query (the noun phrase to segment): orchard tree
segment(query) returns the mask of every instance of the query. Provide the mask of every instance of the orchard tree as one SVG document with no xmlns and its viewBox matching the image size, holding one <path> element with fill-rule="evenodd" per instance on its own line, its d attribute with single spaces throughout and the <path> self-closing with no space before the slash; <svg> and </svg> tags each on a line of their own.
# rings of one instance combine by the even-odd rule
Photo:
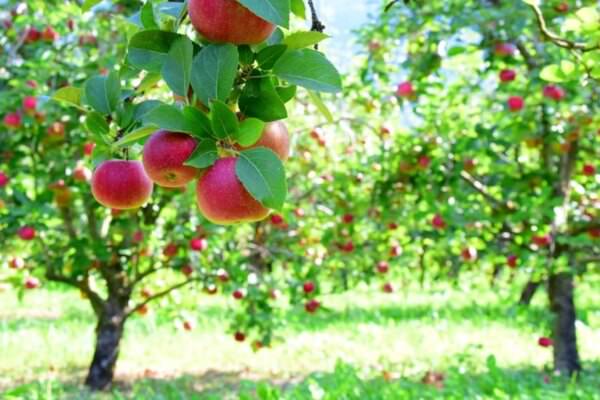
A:
<svg viewBox="0 0 600 400">
<path fill-rule="evenodd" d="M 186 3 L 146 2 L 137 13 L 128 2 L 111 5 L 86 0 L 80 11 L 74 4 L 43 2 L 15 4 L 10 14 L 1 16 L 7 29 L 0 37 L 6 69 L 1 84 L 14 95 L 2 99 L 3 128 L 0 184 L 2 241 L 6 244 L 6 262 L 13 270 L 5 279 L 31 290 L 46 280 L 60 282 L 78 289 L 89 301 L 97 319 L 95 351 L 85 383 L 95 391 L 111 386 L 125 323 L 133 314 L 147 314 L 151 302 L 194 283 L 211 295 L 221 289 L 245 305 L 232 324 L 235 340 L 244 341 L 253 329 L 255 349 L 270 343 L 273 324 L 269 319 L 277 293 L 266 262 L 258 257 L 261 251 L 244 251 L 260 241 L 261 225 L 241 224 L 263 220 L 274 210 L 282 210 L 288 190 L 284 165 L 290 154 L 290 137 L 285 122 L 289 104 L 300 86 L 323 113 L 329 114 L 318 93 L 335 93 L 341 90 L 341 76 L 316 46 L 327 37 L 310 1 L 313 31 L 290 31 L 290 22 L 304 20 L 306 11 L 303 0 L 192 0 Z M 37 26 L 40 16 L 53 6 L 61 7 L 47 26 Z M 318 301 L 308 301 L 306 311 L 316 312 Z M 302 289 L 307 295 L 315 291 L 307 282 Z M 184 320 L 183 329 L 193 329 L 193 321 Z M 151 278 L 160 277 L 170 284 L 161 285 Z M 27 82 L 35 76 L 44 82 Z"/>
<path fill-rule="evenodd" d="M 589 2 L 579 9 L 571 10 L 551 5 L 541 9 L 535 2 L 478 1 L 460 2 L 454 1 L 406 2 L 392 1 L 382 16 L 362 31 L 361 40 L 367 50 L 357 80 L 347 83 L 348 92 L 369 86 L 371 93 L 353 97 L 352 101 L 367 111 L 376 109 L 390 122 L 395 120 L 393 146 L 379 153 L 386 172 L 376 187 L 383 205 L 381 227 L 393 216 L 407 228 L 399 241 L 410 259 L 421 268 L 423 274 L 445 273 L 458 281 L 460 270 L 477 269 L 497 275 L 502 267 L 527 271 L 535 281 L 547 280 L 550 308 L 554 312 L 553 343 L 555 369 L 569 375 L 581 370 L 575 335 L 574 275 L 583 273 L 591 263 L 598 262 L 599 180 L 596 172 L 598 155 L 598 67 L 600 27 L 597 2 Z"/>
</svg>

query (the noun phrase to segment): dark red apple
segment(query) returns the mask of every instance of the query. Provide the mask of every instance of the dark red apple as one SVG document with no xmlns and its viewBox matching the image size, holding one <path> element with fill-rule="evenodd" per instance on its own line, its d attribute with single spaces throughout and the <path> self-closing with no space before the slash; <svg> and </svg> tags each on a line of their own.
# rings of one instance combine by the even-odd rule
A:
<svg viewBox="0 0 600 400">
<path fill-rule="evenodd" d="M 244 298 L 245 297 L 244 292 L 240 289 L 236 289 L 232 294 L 233 298 L 237 300 L 240 300 Z"/>
<path fill-rule="evenodd" d="M 594 165 L 589 164 L 585 164 L 582 169 L 582 171 L 583 175 L 588 176 L 594 176 L 596 173 L 596 169 Z"/>
<path fill-rule="evenodd" d="M 382 288 L 383 292 L 388 293 L 392 293 L 394 292 L 394 288 L 392 284 L 388 282 L 386 282 L 383 286 Z"/>
<path fill-rule="evenodd" d="M 431 223 L 434 228 L 437 229 L 444 229 L 446 226 L 446 224 L 442 216 L 438 214 L 436 214 L 432 219 Z"/>
<path fill-rule="evenodd" d="M 270 220 L 271 224 L 275 225 L 276 226 L 283 224 L 284 220 L 284 218 L 279 214 L 272 214 Z"/>
<path fill-rule="evenodd" d="M 235 332 L 234 337 L 235 340 L 239 342 L 243 342 L 244 341 L 246 337 L 244 333 L 237 331 L 239 332 Z"/>
<path fill-rule="evenodd" d="M 516 268 L 518 263 L 518 259 L 516 255 L 511 255 L 507 256 L 507 265 L 511 268 Z"/>
<path fill-rule="evenodd" d="M 380 261 L 377 265 L 377 271 L 382 274 L 384 274 L 388 272 L 389 270 L 389 266 L 388 262 L 384 261 Z"/>
<path fill-rule="evenodd" d="M 184 265 L 181 269 L 182 273 L 186 276 L 188 277 L 192 275 L 194 271 L 193 267 L 192 266 L 188 264 L 189 265 Z"/>
<path fill-rule="evenodd" d="M 562 100 L 566 95 L 566 94 L 565 90 L 558 86 L 554 85 L 548 85 L 543 88 L 543 93 L 544 97 L 549 98 L 553 100 L 558 101 Z"/>
<path fill-rule="evenodd" d="M 504 69 L 500 71 L 499 75 L 500 81 L 504 83 L 508 82 L 513 81 L 516 79 L 516 73 L 514 70 L 510 69 Z"/>
<path fill-rule="evenodd" d="M 13 257 L 10 262 L 9 267 L 13 269 L 21 269 L 25 267 L 25 261 L 20 257 Z"/>
<path fill-rule="evenodd" d="M 175 243 L 168 243 L 163 250 L 163 255 L 166 257 L 171 258 L 175 256 L 178 252 L 179 248 L 177 244 Z"/>
<path fill-rule="evenodd" d="M 348 214 L 343 215 L 343 219 L 342 217 L 344 223 L 349 224 L 353 222 L 354 218 L 354 216 L 353 215 L 348 213 Z"/>
<path fill-rule="evenodd" d="M 34 228 L 30 226 L 22 226 L 18 231 L 18 235 L 22 240 L 29 241 L 34 239 L 36 235 L 36 232 Z"/>
<path fill-rule="evenodd" d="M 507 105 L 510 111 L 515 112 L 517 112 L 523 109 L 524 105 L 524 101 L 522 97 L 518 96 L 511 96 L 507 101 Z"/>
<path fill-rule="evenodd" d="M 316 312 L 320 306 L 321 305 L 319 301 L 315 299 L 309 299 L 305 304 L 305 311 L 312 314 Z"/>
<path fill-rule="evenodd" d="M 313 292 L 315 289 L 315 285 L 312 281 L 308 281 L 303 283 L 303 289 L 304 293 L 308 294 Z"/>
</svg>

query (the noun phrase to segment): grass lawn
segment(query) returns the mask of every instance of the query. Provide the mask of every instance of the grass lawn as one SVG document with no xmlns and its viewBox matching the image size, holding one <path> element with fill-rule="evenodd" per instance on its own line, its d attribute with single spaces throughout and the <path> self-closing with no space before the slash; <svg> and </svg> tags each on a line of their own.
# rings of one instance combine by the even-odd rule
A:
<svg viewBox="0 0 600 400">
<path fill-rule="evenodd" d="M 576 398 L 600 400 L 600 308 L 600 293 L 597 282 L 578 285 L 579 345 L 586 371 L 577 384 L 547 372 L 552 360 L 551 350 L 537 346 L 537 337 L 549 334 L 550 316 L 546 309 L 545 293 L 540 290 L 529 309 L 512 306 L 519 293 L 506 287 L 491 290 L 482 283 L 480 289 L 440 287 L 424 290 L 415 288 L 392 294 L 363 290 L 321 298 L 326 308 L 310 316 L 299 309 L 286 310 L 286 326 L 279 331 L 279 340 L 273 347 L 253 353 L 248 344 L 238 344 L 228 332 L 228 314 L 234 301 L 188 291 L 178 293 L 179 305 L 155 306 L 147 316 L 133 318 L 128 323 L 117 370 L 117 384 L 112 393 L 90 395 L 80 386 L 92 355 L 94 320 L 87 303 L 80 301 L 77 293 L 55 289 L 32 291 L 20 302 L 11 293 L 0 293 L 0 399 L 120 399 L 124 398 L 165 399 L 433 399 L 497 398 L 550 399 Z M 181 309 L 190 307 L 198 326 L 191 332 L 179 330 L 173 321 Z M 442 374 L 437 385 L 421 383 L 429 371 Z"/>
</svg>

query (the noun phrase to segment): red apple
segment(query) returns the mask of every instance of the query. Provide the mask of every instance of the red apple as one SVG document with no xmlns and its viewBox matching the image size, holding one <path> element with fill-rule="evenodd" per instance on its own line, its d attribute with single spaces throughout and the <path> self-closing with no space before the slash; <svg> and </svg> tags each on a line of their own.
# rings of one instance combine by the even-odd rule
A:
<svg viewBox="0 0 600 400">
<path fill-rule="evenodd" d="M 398 224 L 397 224 L 393 222 L 388 224 L 388 229 L 391 230 L 396 230 L 398 228 Z"/>
<path fill-rule="evenodd" d="M 594 176 L 596 173 L 596 169 L 594 165 L 589 164 L 585 164 L 582 169 L 582 171 L 583 175 L 588 176 Z"/>
<path fill-rule="evenodd" d="M 41 39 L 41 32 L 36 29 L 36 28 L 31 27 L 26 30 L 25 43 L 33 43 Z"/>
<path fill-rule="evenodd" d="M 418 165 L 421 169 L 425 169 L 428 168 L 431 162 L 431 160 L 429 157 L 425 156 L 421 156 L 418 160 Z"/>
<path fill-rule="evenodd" d="M 161 130 L 154 133 L 144 145 L 143 156 L 143 162 L 144 168 L 150 179 L 160 186 L 167 187 L 182 187 L 192 180 L 197 177 L 200 171 L 193 167 L 184 165 L 194 151 L 197 145 L 197 140 L 186 134 Z"/>
<path fill-rule="evenodd" d="M 543 88 L 543 93 L 544 97 L 546 97 L 556 101 L 559 101 L 563 99 L 566 95 L 566 94 L 565 90 L 558 86 L 554 85 L 548 85 Z"/>
<path fill-rule="evenodd" d="M 211 222 L 224 225 L 245 222 L 254 222 L 264 219 L 270 212 L 249 194 L 237 177 L 235 168 L 237 157 L 228 157 L 220 159 L 202 175 L 197 184 L 197 202 L 201 213 Z"/>
<path fill-rule="evenodd" d="M 382 274 L 384 274 L 388 272 L 389 270 L 389 264 L 385 261 L 379 261 L 377 265 L 377 271 Z"/>
<path fill-rule="evenodd" d="M 189 244 L 191 249 L 195 251 L 202 251 L 208 248 L 208 243 L 207 239 L 202 237 L 197 237 L 199 238 L 194 238 L 190 240 Z"/>
<path fill-rule="evenodd" d="M 343 219 L 342 217 L 344 223 L 349 224 L 353 222 L 354 218 L 354 216 L 353 215 L 348 213 L 348 214 L 343 215 Z"/>
<path fill-rule="evenodd" d="M 463 161 L 463 168 L 466 172 L 470 172 L 469 173 L 474 171 L 476 166 L 476 162 L 474 159 L 468 158 Z"/>
<path fill-rule="evenodd" d="M 401 247 L 397 245 L 393 245 L 390 249 L 390 255 L 391 257 L 395 257 L 399 256 L 402 252 L 402 251 Z"/>
<path fill-rule="evenodd" d="M 236 289 L 232 294 L 233 298 L 237 300 L 240 300 L 244 298 L 245 297 L 244 292 L 240 289 Z"/>
<path fill-rule="evenodd" d="M 13 269 L 21 269 L 25 267 L 25 263 L 23 259 L 20 257 L 13 257 L 10 262 L 9 267 Z"/>
<path fill-rule="evenodd" d="M 244 333 L 237 331 L 239 332 L 235 332 L 234 337 L 235 340 L 239 342 L 243 342 L 244 341 L 246 337 Z"/>
<path fill-rule="evenodd" d="M 209 41 L 223 43 L 231 43 L 236 45 L 251 44 L 257 44 L 266 40 L 274 31 L 275 25 L 259 17 L 235 0 L 190 0 L 188 7 L 190 19 L 195 29 Z"/>
<path fill-rule="evenodd" d="M 514 70 L 510 69 L 504 69 L 500 71 L 499 75 L 500 81 L 504 83 L 507 82 L 514 81 L 516 77 L 516 73 Z"/>
<path fill-rule="evenodd" d="M 557 12 L 561 13 L 565 13 L 569 11 L 569 4 L 566 2 L 561 2 L 554 7 Z"/>
<path fill-rule="evenodd" d="M 314 299 L 309 299 L 305 304 L 305 311 L 312 314 L 316 312 L 320 306 L 320 302 L 318 300 Z"/>
<path fill-rule="evenodd" d="M 242 150 L 247 149 L 261 147 L 265 147 L 270 149 L 283 161 L 287 160 L 289 156 L 290 148 L 289 132 L 285 124 L 281 121 L 276 121 L 267 123 L 259 140 L 251 146 L 247 147 L 240 147 Z"/>
<path fill-rule="evenodd" d="M 518 259 L 516 255 L 511 255 L 507 256 L 507 265 L 511 268 L 516 268 L 518 263 Z"/>
<path fill-rule="evenodd" d="M 80 165 L 79 163 L 73 171 L 73 179 L 80 182 L 87 182 L 91 179 L 92 175 L 92 173 L 88 168 L 81 164 Z"/>
<path fill-rule="evenodd" d="M 22 226 L 18 231 L 18 235 L 22 240 L 29 241 L 34 239 L 36 235 L 36 232 L 34 228 L 30 226 Z"/>
<path fill-rule="evenodd" d="M 36 97 L 31 96 L 27 96 L 23 99 L 22 104 L 22 106 L 25 111 L 29 113 L 34 112 L 36 109 L 37 105 L 37 101 Z"/>
<path fill-rule="evenodd" d="M 181 271 L 184 275 L 188 277 L 192 275 L 194 271 L 193 267 L 190 265 L 184 265 L 181 269 Z"/>
<path fill-rule="evenodd" d="M 348 241 L 348 242 L 340 246 L 340 248 L 343 252 L 350 253 L 354 251 L 354 245 L 352 241 Z"/>
<path fill-rule="evenodd" d="M 46 41 L 52 42 L 58 39 L 59 35 L 52 27 L 48 26 L 44 29 L 44 30 L 41 35 L 42 39 Z"/>
<path fill-rule="evenodd" d="M 221 282 L 225 283 L 229 281 L 229 276 L 228 272 L 222 269 L 217 272 L 217 277 Z"/>
<path fill-rule="evenodd" d="M 10 180 L 10 178 L 5 173 L 0 171 L 0 188 L 7 186 Z"/>
<path fill-rule="evenodd" d="M 185 320 L 182 325 L 184 330 L 188 331 L 192 331 L 193 330 L 195 325 L 192 321 L 186 320 Z"/>
<path fill-rule="evenodd" d="M 168 258 L 171 258 L 175 256 L 178 252 L 179 248 L 177 244 L 173 243 L 168 243 L 163 250 L 163 255 Z"/>
<path fill-rule="evenodd" d="M 94 149 L 96 145 L 95 143 L 85 143 L 84 146 L 83 150 L 85 155 L 88 156 L 92 155 Z"/>
<path fill-rule="evenodd" d="M 477 257 L 477 251 L 475 248 L 471 247 L 467 247 L 461 251 L 461 256 L 463 260 L 467 262 L 475 260 Z"/>
<path fill-rule="evenodd" d="M 388 293 L 392 293 L 394 292 L 394 288 L 392 284 L 388 282 L 386 282 L 382 287 L 383 292 Z"/>
<path fill-rule="evenodd" d="M 10 113 L 5 115 L 3 122 L 8 128 L 13 128 L 15 129 L 20 127 L 22 123 L 21 115 L 19 113 L 15 112 L 14 113 Z"/>
<path fill-rule="evenodd" d="M 24 285 L 26 289 L 35 289 L 39 287 L 40 285 L 40 283 L 38 279 L 30 276 L 25 279 Z"/>
<path fill-rule="evenodd" d="M 47 132 L 48 136 L 54 139 L 63 139 L 65 135 L 65 125 L 61 122 L 57 122 L 52 123 L 47 129 Z"/>
<path fill-rule="evenodd" d="M 315 289 L 315 285 L 312 281 L 308 281 L 303 284 L 303 290 L 305 294 L 307 294 L 312 293 Z"/>
<path fill-rule="evenodd" d="M 148 298 L 152 296 L 152 292 L 148 289 L 147 288 L 143 288 L 141 291 L 141 296 L 144 298 Z"/>
<path fill-rule="evenodd" d="M 508 99 L 507 103 L 509 110 L 513 112 L 517 112 L 523 109 L 524 105 L 524 101 L 522 97 L 518 96 L 513 96 Z"/>
<path fill-rule="evenodd" d="M 551 338 L 545 337 L 540 337 L 538 340 L 538 345 L 542 347 L 549 347 L 553 346 L 553 341 Z"/>
<path fill-rule="evenodd" d="M 296 208 L 294 211 L 294 213 L 297 218 L 301 218 L 305 216 L 305 214 L 304 210 L 300 208 Z"/>
<path fill-rule="evenodd" d="M 446 224 L 442 216 L 438 214 L 436 214 L 432 219 L 431 223 L 434 228 L 437 229 L 444 229 L 446 226 Z"/>
<path fill-rule="evenodd" d="M 401 83 L 397 86 L 396 93 L 398 97 L 406 98 L 414 95 L 414 89 L 412 83 L 408 81 L 406 81 Z"/>
<path fill-rule="evenodd" d="M 550 235 L 544 235 L 538 236 L 540 235 L 536 235 L 532 237 L 532 241 L 536 246 L 540 247 L 544 247 L 548 246 L 551 242 L 551 238 Z"/>
<path fill-rule="evenodd" d="M 132 241 L 135 243 L 139 243 L 143 241 L 144 237 L 143 233 L 141 230 L 137 230 L 132 236 Z"/>
<path fill-rule="evenodd" d="M 271 224 L 275 225 L 276 226 L 280 225 L 284 223 L 284 218 L 279 214 L 272 214 L 270 220 Z"/>
<path fill-rule="evenodd" d="M 92 176 L 91 183 L 92 193 L 95 199 L 104 206 L 119 210 L 134 209 L 142 206 L 148 201 L 153 191 L 153 183 L 147 175 L 141 162 L 137 161 L 115 160 L 109 160 L 103 162 L 97 167 Z"/>
<path fill-rule="evenodd" d="M 600 228 L 596 227 L 588 229 L 588 234 L 591 239 L 600 239 Z"/>
<path fill-rule="evenodd" d="M 510 43 L 498 43 L 495 45 L 494 52 L 495 54 L 500 57 L 505 57 L 512 56 L 514 53 L 516 49 L 514 45 Z"/>
</svg>

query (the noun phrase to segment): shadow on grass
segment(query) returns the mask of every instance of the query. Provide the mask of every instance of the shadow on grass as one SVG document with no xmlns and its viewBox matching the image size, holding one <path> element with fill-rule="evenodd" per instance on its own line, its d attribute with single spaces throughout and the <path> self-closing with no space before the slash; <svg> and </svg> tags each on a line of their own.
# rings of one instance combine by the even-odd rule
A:
<svg viewBox="0 0 600 400">
<path fill-rule="evenodd" d="M 10 400 L 36 398 L 85 399 L 94 400 L 119 399 L 210 400 L 239 399 L 256 399 L 267 400 L 290 399 L 296 400 L 320 398 L 327 399 L 354 399 L 358 400 L 373 399 L 391 400 L 408 399 L 471 399 L 475 398 L 496 399 L 521 398 L 536 399 L 600 399 L 600 362 L 586 363 L 585 372 L 578 380 L 565 378 L 531 368 L 499 368 L 491 356 L 483 371 L 478 373 L 465 372 L 465 367 L 453 367 L 446 371 L 438 371 L 437 382 L 424 383 L 426 373 L 410 377 L 395 376 L 394 371 L 369 372 L 365 376 L 355 368 L 339 362 L 334 371 L 314 373 L 298 382 L 253 380 L 242 373 L 210 371 L 197 375 L 186 375 L 170 378 L 146 378 L 126 383 L 117 383 L 111 392 L 93 394 L 76 384 L 53 381 L 27 384 L 2 393 L 3 399 Z"/>
</svg>

